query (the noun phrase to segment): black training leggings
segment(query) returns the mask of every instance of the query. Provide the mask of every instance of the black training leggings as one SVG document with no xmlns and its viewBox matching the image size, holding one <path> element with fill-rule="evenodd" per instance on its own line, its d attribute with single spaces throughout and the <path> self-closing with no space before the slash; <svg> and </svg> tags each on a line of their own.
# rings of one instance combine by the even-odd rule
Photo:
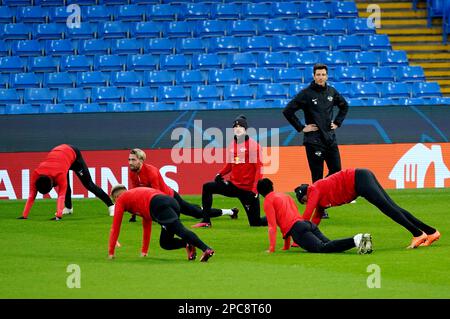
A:
<svg viewBox="0 0 450 319">
<path fill-rule="evenodd" d="M 204 184 L 202 193 L 203 217 L 203 222 L 210 222 L 210 218 L 212 215 L 211 208 L 213 200 L 213 194 L 218 194 L 230 197 L 238 198 L 242 204 L 246 212 L 250 226 L 267 226 L 267 221 L 266 217 L 260 217 L 260 205 L 259 198 L 255 198 L 255 194 L 253 192 L 241 189 L 228 181 L 219 182 L 213 181 L 215 182 L 209 182 Z"/>
<path fill-rule="evenodd" d="M 323 178 L 324 162 L 326 162 L 328 169 L 328 176 L 340 171 L 341 169 L 341 162 L 339 150 L 337 145 L 327 147 L 319 145 L 313 144 L 305 144 L 305 148 L 308 162 L 311 173 L 312 180 L 313 184 L 314 182 Z"/>
<path fill-rule="evenodd" d="M 382 211 L 386 215 L 412 233 L 414 237 L 420 236 L 424 232 L 428 234 L 433 234 L 436 230 L 420 221 L 410 213 L 396 204 L 389 196 L 382 187 L 372 172 L 366 169 L 356 169 L 355 176 L 355 188 L 357 195 L 362 196 L 372 204 Z"/>
<path fill-rule="evenodd" d="M 108 207 L 113 205 L 113 203 L 109 196 L 98 186 L 93 182 L 90 173 L 86 164 L 80 152 L 76 147 L 72 146 L 70 147 L 75 151 L 76 155 L 76 159 L 69 169 L 75 172 L 85 188 L 91 192 L 97 197 L 103 201 Z M 67 188 L 65 198 L 65 207 L 72 208 L 71 189 L 69 179 L 69 171 L 67 174 Z"/>
<path fill-rule="evenodd" d="M 309 221 L 297 221 L 292 227 L 288 234 L 293 238 L 294 242 L 298 244 L 302 248 L 310 252 L 317 253 L 327 253 L 342 252 L 350 249 L 355 247 L 355 244 L 353 238 L 348 238 L 336 240 L 329 240 L 319 229 L 315 224 Z"/>
<path fill-rule="evenodd" d="M 180 210 L 182 214 L 190 216 L 198 219 L 203 218 L 203 212 L 202 208 L 198 205 L 192 204 L 188 202 L 187 202 L 176 192 L 174 192 L 174 198 L 178 203 L 180 206 Z M 211 208 L 210 213 L 210 217 L 217 217 L 222 216 L 222 211 L 221 209 Z"/>
</svg>

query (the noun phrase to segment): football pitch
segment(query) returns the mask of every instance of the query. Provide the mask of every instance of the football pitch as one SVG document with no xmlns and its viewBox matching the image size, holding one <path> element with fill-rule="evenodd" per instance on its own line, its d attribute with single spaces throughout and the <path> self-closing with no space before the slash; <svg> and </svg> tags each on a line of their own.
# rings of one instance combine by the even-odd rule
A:
<svg viewBox="0 0 450 319">
<path fill-rule="evenodd" d="M 320 230 L 331 239 L 348 237 L 360 232 L 370 232 L 373 238 L 374 252 L 370 255 L 358 255 L 354 249 L 344 253 L 326 254 L 311 254 L 298 248 L 282 251 L 281 234 L 278 230 L 277 251 L 273 254 L 267 254 L 268 244 L 267 227 L 251 228 L 241 205 L 237 200 L 215 195 L 214 207 L 224 208 L 236 206 L 240 208 L 239 218 L 233 221 L 227 216 L 215 218 L 211 229 L 194 229 L 201 239 L 216 250 L 216 254 L 206 263 L 199 262 L 200 250 L 196 261 L 187 261 L 185 249 L 166 251 L 159 247 L 160 226 L 154 223 L 148 258 L 141 258 L 142 230 L 140 219 L 135 223 L 128 223 L 129 214 L 125 214 L 119 239 L 122 247 L 116 249 L 116 260 L 107 260 L 108 239 L 112 220 L 102 202 L 97 199 L 74 200 L 74 214 L 66 217 L 61 221 L 49 221 L 56 208 L 55 200 L 36 201 L 27 220 L 18 220 L 26 201 L 0 201 L 0 298 L 140 298 L 177 299 L 210 298 L 214 299 L 247 298 L 293 299 L 332 298 L 450 298 L 450 189 L 425 189 L 388 191 L 396 203 L 441 232 L 442 238 L 431 246 L 410 250 L 404 248 L 410 243 L 411 235 L 360 197 L 356 203 L 329 209 L 330 219 L 321 221 Z M 67 284 L 74 268 L 69 265 L 79 266 L 80 288 L 69 288 Z M 189 228 L 197 221 L 182 214 L 182 222 Z M 200 204 L 200 196 L 183 196 L 187 200 Z M 379 273 L 379 288 L 373 288 L 374 278 Z"/>
</svg>

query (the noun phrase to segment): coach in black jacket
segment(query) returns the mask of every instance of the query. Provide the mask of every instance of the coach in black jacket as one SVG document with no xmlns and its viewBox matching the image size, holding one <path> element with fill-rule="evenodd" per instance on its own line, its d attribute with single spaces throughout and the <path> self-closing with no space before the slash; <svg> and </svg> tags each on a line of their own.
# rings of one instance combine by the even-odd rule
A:
<svg viewBox="0 0 450 319">
<path fill-rule="evenodd" d="M 313 69 L 314 75 L 314 81 L 294 97 L 283 110 L 283 114 L 293 127 L 299 132 L 304 132 L 304 143 L 313 182 L 323 178 L 324 162 L 326 162 L 328 169 L 328 176 L 341 170 L 341 163 L 340 156 L 335 134 L 335 129 L 340 127 L 346 116 L 348 109 L 348 105 L 345 99 L 332 87 L 327 85 L 328 69 L 326 65 L 322 64 L 316 64 Z M 303 125 L 295 114 L 300 109 L 304 111 L 305 125 Z M 333 120 L 333 106 L 340 108 L 337 115 Z"/>
</svg>

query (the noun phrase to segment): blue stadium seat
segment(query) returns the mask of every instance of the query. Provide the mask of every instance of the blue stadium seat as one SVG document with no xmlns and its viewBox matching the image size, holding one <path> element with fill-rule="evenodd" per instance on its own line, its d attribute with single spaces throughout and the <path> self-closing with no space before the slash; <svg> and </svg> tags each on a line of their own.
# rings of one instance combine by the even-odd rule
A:
<svg viewBox="0 0 450 319">
<path fill-rule="evenodd" d="M 269 101 L 263 100 L 257 99 L 259 100 L 244 100 L 240 101 L 240 108 L 245 109 L 264 109 L 273 107 L 273 101 Z"/>
<path fill-rule="evenodd" d="M 117 40 L 112 40 L 111 53 L 114 54 L 124 55 L 127 54 L 138 54 L 142 53 L 144 45 L 141 41 L 142 40 L 134 39 L 115 39 Z"/>
<path fill-rule="evenodd" d="M 173 21 L 165 24 L 165 28 L 163 30 L 163 35 L 164 37 L 173 38 L 178 38 L 180 37 L 185 38 L 192 37 L 194 33 L 195 25 L 194 23 L 186 21 Z"/>
<path fill-rule="evenodd" d="M 9 78 L 10 74 L 8 73 L 4 73 L 6 74 L 0 74 L 0 88 L 8 88 L 10 81 L 9 83 Z"/>
<path fill-rule="evenodd" d="M 201 3 L 185 3 L 180 5 L 180 8 L 178 14 L 178 19 L 181 20 L 205 20 L 210 19 L 211 6 L 209 4 Z"/>
<path fill-rule="evenodd" d="M 161 71 L 148 71 L 144 72 L 144 85 L 149 85 L 147 86 L 154 87 L 165 86 L 174 85 L 175 76 L 172 72 L 163 70 Z"/>
<path fill-rule="evenodd" d="M 278 68 L 274 70 L 274 83 L 294 83 L 303 82 L 304 73 L 303 70 L 296 68 Z"/>
<path fill-rule="evenodd" d="M 40 42 L 37 40 L 21 40 L 17 41 L 12 42 L 12 54 L 18 56 L 38 56 L 43 55 L 43 49 Z"/>
<path fill-rule="evenodd" d="M 18 88 L 22 89 L 25 88 L 38 88 L 42 85 L 35 73 L 13 73 L 11 74 L 10 75 L 10 82 L 11 88 Z"/>
<path fill-rule="evenodd" d="M 111 84 L 114 86 L 119 87 L 136 86 L 140 86 L 141 84 L 141 80 L 140 75 L 138 72 L 132 71 L 120 71 L 118 72 L 113 72 L 111 75 Z"/>
<path fill-rule="evenodd" d="M 79 54 L 90 55 L 98 55 L 109 54 L 109 47 L 111 46 L 111 42 L 109 40 L 99 39 L 90 39 L 86 40 L 83 40 L 79 42 L 78 48 L 78 52 Z"/>
<path fill-rule="evenodd" d="M 95 38 L 96 31 L 96 26 L 94 23 L 90 23 L 84 22 L 86 23 L 81 23 L 79 28 L 77 27 L 71 28 L 67 28 L 66 33 L 66 38 L 73 39 L 79 39 L 77 40 L 84 39 L 91 39 Z"/>
<path fill-rule="evenodd" d="M 227 65 L 229 68 L 242 69 L 254 67 L 258 66 L 257 65 L 257 57 L 258 56 L 253 53 L 248 52 L 244 53 L 228 54 Z"/>
<path fill-rule="evenodd" d="M 330 84 L 332 85 L 331 86 L 335 88 L 339 93 L 341 95 L 345 98 L 347 99 L 348 98 L 351 96 L 351 88 L 349 84 L 341 82 L 334 82 Z"/>
<path fill-rule="evenodd" d="M 64 39 L 66 40 L 50 40 L 46 42 L 46 46 L 45 51 L 46 51 L 46 55 L 55 56 L 70 55 L 74 55 L 75 51 L 73 46 L 73 42 L 70 40 Z"/>
<path fill-rule="evenodd" d="M 364 107 L 368 105 L 366 105 L 366 101 L 365 99 L 355 98 L 351 98 L 347 99 L 347 102 L 350 107 Z"/>
<path fill-rule="evenodd" d="M 39 6 L 28 6 L 26 7 L 21 7 L 17 8 L 16 17 L 16 21 L 22 23 L 47 23 L 48 21 L 48 14 L 47 9 Z"/>
<path fill-rule="evenodd" d="M 183 101 L 181 102 L 176 102 L 175 108 L 178 110 L 204 110 L 208 109 L 208 104 L 204 102 L 194 101 Z"/>
<path fill-rule="evenodd" d="M 159 102 L 142 102 L 140 107 L 140 111 L 146 111 L 144 112 L 151 111 L 170 111 L 174 110 L 174 106 L 173 103 Z"/>
<path fill-rule="evenodd" d="M 399 103 L 390 98 L 375 98 L 373 99 L 367 99 L 365 102 L 366 106 L 391 106 L 396 105 Z"/>
<path fill-rule="evenodd" d="M 243 5 L 242 11 L 244 19 L 266 19 L 271 17 L 272 13 L 272 9 L 271 4 L 267 3 L 248 3 Z"/>
<path fill-rule="evenodd" d="M 68 88 L 73 87 L 73 81 L 71 77 L 68 72 L 60 72 L 56 73 L 44 73 L 43 85 L 44 87 L 53 88 Z"/>
<path fill-rule="evenodd" d="M 49 88 L 28 88 L 24 90 L 24 102 L 26 103 L 33 104 L 54 103 L 53 95 L 52 94 Z"/>
<path fill-rule="evenodd" d="M 296 19 L 300 16 L 298 14 L 300 9 L 298 3 L 290 2 L 272 2 L 272 14 L 271 16 L 275 18 L 284 19 L 290 18 L 291 19 Z"/>
<path fill-rule="evenodd" d="M 138 22 L 132 25 L 130 32 L 131 36 L 137 38 L 159 38 L 162 32 L 162 29 L 164 25 L 163 23 L 159 23 L 151 21 L 147 21 L 145 22 Z"/>
<path fill-rule="evenodd" d="M 206 47 L 202 40 L 203 39 L 195 38 L 182 38 L 184 39 L 179 39 L 176 44 L 176 53 L 179 54 L 181 53 L 186 54 L 202 53 L 206 53 Z"/>
<path fill-rule="evenodd" d="M 422 82 L 426 80 L 423 68 L 420 66 L 402 66 L 397 68 L 396 81 L 399 82 Z"/>
<path fill-rule="evenodd" d="M 396 105 L 405 106 L 421 106 L 429 104 L 429 103 L 428 99 L 424 98 L 401 98 L 397 100 L 396 101 Z"/>
<path fill-rule="evenodd" d="M 381 93 L 382 97 L 393 98 L 400 98 L 404 97 L 407 98 L 411 97 L 410 89 L 410 85 L 403 83 L 390 82 L 386 82 L 381 84 Z"/>
<path fill-rule="evenodd" d="M 366 51 L 362 51 L 360 52 L 348 52 L 347 57 L 348 55 L 349 61 L 349 65 L 365 67 L 373 67 L 378 66 L 379 62 L 379 56 L 377 52 Z"/>
<path fill-rule="evenodd" d="M 59 66 L 57 62 L 53 57 L 49 56 L 42 56 L 40 57 L 30 57 L 28 63 L 28 70 L 31 72 L 56 72 L 59 68 Z M 2 66 L 2 60 L 0 57 L 0 72 L 3 70 L 1 66 Z"/>
<path fill-rule="evenodd" d="M 136 22 L 144 21 L 145 12 L 142 10 L 142 6 L 138 5 L 122 5 L 117 8 L 115 16 L 115 20 L 121 21 Z"/>
<path fill-rule="evenodd" d="M 25 68 L 21 59 L 17 56 L 11 56 L 7 57 L 0 57 L 0 73 L 15 72 L 25 72 Z"/>
<path fill-rule="evenodd" d="M 427 0 L 427 26 L 429 29 L 432 25 L 432 19 L 436 18 L 440 18 L 442 17 L 444 12 L 443 13 L 444 8 L 446 5 L 446 1 L 444 0 Z"/>
<path fill-rule="evenodd" d="M 324 36 L 315 35 L 313 36 L 305 36 L 303 39 L 303 50 L 314 51 L 326 51 L 330 50 L 330 37 Z"/>
<path fill-rule="evenodd" d="M 190 65 L 188 60 L 184 54 L 176 54 L 174 55 L 166 55 L 161 57 L 160 64 L 160 69 L 163 70 L 182 70 L 189 69 Z"/>
<path fill-rule="evenodd" d="M 16 18 L 15 13 L 15 9 L 14 11 L 11 7 L 5 6 L 0 6 L 0 23 L 2 24 L 15 23 Z"/>
<path fill-rule="evenodd" d="M 242 7 L 240 4 L 234 3 L 218 3 L 220 4 L 216 4 L 211 7 L 211 18 L 214 19 L 221 19 L 223 20 L 228 19 L 232 19 L 236 20 L 240 19 L 242 12 Z"/>
<path fill-rule="evenodd" d="M 0 105 L 5 105 L 17 103 L 20 103 L 20 97 L 16 89 L 0 89 Z"/>
<path fill-rule="evenodd" d="M 288 34 L 293 35 L 299 36 L 306 35 L 315 35 L 317 31 L 316 20 L 312 19 L 295 19 L 287 21 L 287 30 Z"/>
<path fill-rule="evenodd" d="M 369 21 L 365 18 L 355 18 L 353 19 L 349 19 L 348 23 L 347 24 L 348 28 L 347 32 L 351 35 L 368 35 L 375 34 L 375 27 L 369 26 L 368 25 L 367 21 Z"/>
<path fill-rule="evenodd" d="M 271 50 L 272 43 L 271 42 L 271 37 L 259 36 L 254 36 L 252 37 L 245 37 L 241 38 L 241 51 L 244 52 L 270 52 Z"/>
<path fill-rule="evenodd" d="M 233 20 L 235 21 L 230 21 L 228 25 L 227 32 L 228 35 L 237 36 L 256 36 L 258 32 L 256 23 L 251 20 Z"/>
<path fill-rule="evenodd" d="M 80 0 L 82 1 L 81 3 L 85 2 L 87 4 L 97 3 L 102 4 L 109 6 L 116 5 L 124 5 L 128 4 L 129 1 L 127 0 Z M 72 2 L 81 1 L 79 0 L 66 0 L 69 1 L 74 1 Z"/>
<path fill-rule="evenodd" d="M 31 35 L 32 29 L 31 25 L 22 23 L 11 23 L 9 24 L 5 24 L 4 23 L 2 32 L 0 32 L 1 39 L 6 40 L 26 40 L 31 39 Z"/>
<path fill-rule="evenodd" d="M 292 98 L 296 96 L 299 93 L 310 84 L 308 83 L 291 83 L 289 87 L 289 97 Z"/>
<path fill-rule="evenodd" d="M 200 70 L 180 70 L 176 72 L 175 81 L 176 79 L 176 85 L 188 86 L 197 85 L 203 85 L 205 84 L 205 80 Z"/>
<path fill-rule="evenodd" d="M 433 97 L 429 99 L 429 103 L 432 105 L 450 105 L 450 97 Z"/>
<path fill-rule="evenodd" d="M 105 86 L 108 84 L 107 77 L 105 74 L 99 71 L 95 71 L 91 72 L 81 72 L 77 73 L 77 78 L 76 82 L 78 87 L 82 87 L 89 88 L 100 86 Z"/>
<path fill-rule="evenodd" d="M 288 98 L 288 86 L 282 85 L 284 84 L 275 83 L 273 84 L 259 84 L 257 88 L 256 98 L 259 99 L 284 99 Z"/>
<path fill-rule="evenodd" d="M 258 22 L 258 34 L 261 35 L 276 35 L 281 34 L 281 35 L 285 34 L 286 35 L 288 34 L 287 29 L 287 23 L 285 20 L 277 19 L 263 19 Z"/>
<path fill-rule="evenodd" d="M 61 70 L 64 71 L 75 72 L 90 71 L 92 67 L 91 63 L 87 57 L 88 56 L 80 55 L 68 55 L 70 56 L 65 56 L 61 57 Z"/>
<path fill-rule="evenodd" d="M 125 58 L 118 55 L 98 55 L 94 57 L 94 69 L 97 71 L 119 71 L 123 70 L 125 64 L 123 60 Z M 90 70 L 85 70 L 88 71 Z"/>
<path fill-rule="evenodd" d="M 65 31 L 65 26 L 60 24 L 52 23 L 48 23 L 50 24 L 39 24 L 35 25 L 33 33 L 33 38 L 37 40 L 53 40 L 62 39 L 64 35 Z"/>
<path fill-rule="evenodd" d="M 58 102 L 61 103 L 74 105 L 72 104 L 79 104 L 88 102 L 88 99 L 85 92 L 82 88 L 62 88 L 58 90 Z"/>
<path fill-rule="evenodd" d="M 235 109 L 239 108 L 239 101 L 209 101 L 207 104 L 207 109 L 211 109 L 212 110 L 216 109 L 218 110 L 231 109 Z"/>
<path fill-rule="evenodd" d="M 329 11 L 327 7 L 324 3 L 320 2 L 301 2 L 299 6 L 299 10 L 300 18 L 321 18 L 325 19 L 329 18 Z"/>
<path fill-rule="evenodd" d="M 106 21 L 102 22 L 98 22 L 98 37 L 103 39 L 107 39 L 124 38 L 128 37 L 129 31 L 129 24 L 126 23 L 121 21 Z"/>
<path fill-rule="evenodd" d="M 130 102 L 152 102 L 155 100 L 156 96 L 152 90 L 148 87 L 127 87 L 125 90 L 125 101 Z"/>
<path fill-rule="evenodd" d="M 253 84 L 256 83 L 271 83 L 273 78 L 273 73 L 271 70 L 264 68 L 247 68 L 242 71 L 242 83 L 246 84 L 247 83 Z"/>
<path fill-rule="evenodd" d="M 158 101 L 169 102 L 183 101 L 187 101 L 188 100 L 188 96 L 186 93 L 185 89 L 181 86 L 162 86 L 158 88 Z"/>
<path fill-rule="evenodd" d="M 337 51 L 324 51 L 319 53 L 319 59 L 320 63 L 326 64 L 328 67 L 345 66 L 347 65 L 348 61 L 348 57 L 346 53 L 345 52 Z"/>
<path fill-rule="evenodd" d="M 255 88 L 247 84 L 242 84 L 244 85 L 229 85 L 224 87 L 223 92 L 223 96 L 224 100 L 231 100 L 238 101 L 246 99 L 253 99 L 255 96 Z"/>
<path fill-rule="evenodd" d="M 153 5 L 149 6 L 149 10 L 147 10 L 146 15 L 147 20 L 150 21 L 171 21 L 176 20 L 177 15 L 178 11 L 175 6 L 172 6 L 168 4 L 155 4 L 157 5 Z"/>
<path fill-rule="evenodd" d="M 335 17 L 336 18 L 358 18 L 358 10 L 355 2 L 353 1 L 335 1 L 331 3 L 331 16 Z"/>
<path fill-rule="evenodd" d="M 115 4 L 115 3 L 119 4 L 123 3 L 123 1 L 127 1 L 126 0 L 66 0 L 66 4 L 68 5 L 72 4 L 76 4 L 80 6 L 89 5 L 94 5 L 98 3 L 98 2 L 107 4 L 110 2 Z"/>
<path fill-rule="evenodd" d="M 39 107 L 35 107 L 30 104 L 8 104 L 10 105 L 6 105 L 5 114 L 35 114 L 39 113 Z M 1 97 L 1 92 L 0 95 Z M 1 99 L 0 102 L 1 104 Z"/>
<path fill-rule="evenodd" d="M 139 104 L 127 103 L 120 103 L 115 102 L 111 103 L 108 103 L 106 106 L 106 112 L 136 112 L 140 111 L 140 106 Z"/>
<path fill-rule="evenodd" d="M 158 57 L 155 56 L 150 54 L 146 54 L 142 55 L 128 55 L 127 58 L 127 70 L 141 71 L 156 70 L 159 64 Z"/>
<path fill-rule="evenodd" d="M 364 43 L 364 38 L 363 36 L 355 35 L 346 35 L 342 36 L 337 36 L 333 42 L 332 43 L 333 50 L 344 51 L 360 51 L 363 49 Z"/>
<path fill-rule="evenodd" d="M 105 112 L 105 107 L 100 106 L 98 103 L 84 103 L 80 104 L 74 104 L 72 112 L 75 113 L 90 113 L 101 112 Z"/>
<path fill-rule="evenodd" d="M 346 20 L 342 19 L 326 19 L 319 22 L 318 21 L 318 26 L 321 35 L 331 36 L 332 35 L 346 35 L 347 31 L 347 27 Z"/>
<path fill-rule="evenodd" d="M 211 69 L 210 71 L 209 69 L 208 82 L 209 84 L 220 85 L 226 85 L 237 84 L 239 83 L 239 79 L 238 75 L 235 70 L 231 69 Z"/>
<path fill-rule="evenodd" d="M 153 39 L 149 39 L 144 42 L 144 49 L 145 53 L 156 54 L 173 54 L 174 52 L 174 43 L 171 39 L 163 38 L 151 38 Z"/>
<path fill-rule="evenodd" d="M 71 112 L 68 107 L 67 107 L 63 104 L 41 104 L 39 107 L 39 113 L 43 114 L 54 113 L 71 113 Z"/>
<path fill-rule="evenodd" d="M 191 100 L 196 101 L 209 101 L 220 100 L 220 92 L 218 88 L 214 85 L 193 85 L 191 89 Z"/>
<path fill-rule="evenodd" d="M 282 52 L 273 52 L 269 53 L 265 52 L 260 52 L 258 56 L 258 66 L 262 67 L 277 68 L 284 68 L 288 66 L 288 55 Z"/>
<path fill-rule="evenodd" d="M 381 52 L 380 53 L 380 65 L 383 66 L 399 66 L 403 65 L 407 66 L 408 64 L 408 59 L 407 55 L 405 51 L 383 51 Z"/>
<path fill-rule="evenodd" d="M 361 72 L 361 69 L 358 67 L 351 67 L 353 66 L 348 67 L 344 66 L 345 67 L 338 67 L 335 69 L 335 73 L 338 81 L 345 82 L 364 81 L 364 72 Z"/>
<path fill-rule="evenodd" d="M 314 64 L 318 63 L 318 55 L 312 52 L 290 52 L 289 55 L 289 66 L 290 68 L 297 67 L 305 68 L 305 67 L 314 65 Z"/>
<path fill-rule="evenodd" d="M 302 43 L 301 38 L 297 37 L 298 36 L 284 35 L 277 35 L 279 36 L 274 36 L 272 42 L 272 50 L 275 52 L 303 51 L 304 49 L 304 43 Z"/>
<path fill-rule="evenodd" d="M 192 68 L 195 69 L 206 70 L 218 68 L 222 68 L 222 64 L 217 54 L 200 54 L 196 55 L 193 55 L 192 60 Z"/>
<path fill-rule="evenodd" d="M 438 83 L 436 82 L 420 82 L 416 83 L 412 83 L 412 92 L 414 97 L 425 97 L 429 98 L 436 97 L 442 97 L 442 94 Z"/>
<path fill-rule="evenodd" d="M 365 49 L 371 51 L 380 51 L 391 50 L 391 46 L 388 35 L 384 34 L 376 34 L 374 35 L 370 35 L 366 37 L 365 38 Z"/>
<path fill-rule="evenodd" d="M 57 7 L 53 7 L 49 9 L 49 18 L 50 22 L 57 23 L 65 23 L 70 15 L 73 13 L 71 12 L 67 12 L 66 9 L 67 8 L 64 3 L 63 5 Z"/>
<path fill-rule="evenodd" d="M 0 56 L 9 56 L 10 54 L 10 47 L 9 42 L 0 40 Z"/>
<path fill-rule="evenodd" d="M 351 84 L 352 97 L 357 98 L 379 98 L 380 94 L 378 86 L 376 84 L 368 82 L 367 83 L 363 82 L 356 82 Z"/>
<path fill-rule="evenodd" d="M 228 36 L 224 37 L 218 37 L 210 38 L 209 41 L 209 52 L 214 53 L 234 53 L 239 52 L 241 45 L 240 41 L 235 37 L 231 36 Z"/>
<path fill-rule="evenodd" d="M 122 96 L 121 91 L 116 87 L 96 87 L 92 88 L 91 98 L 93 102 L 101 103 L 110 102 L 121 102 Z"/>
<path fill-rule="evenodd" d="M 81 14 L 82 22 L 92 22 L 105 21 L 109 21 L 111 20 L 113 16 L 112 12 L 111 7 L 106 6 L 102 5 L 95 5 L 91 6 L 83 6 L 81 9 Z"/>
<path fill-rule="evenodd" d="M 367 76 L 367 81 L 374 82 L 393 82 L 395 79 L 395 75 L 393 69 L 389 67 L 372 67 L 374 68 L 368 68 L 366 78 Z"/>
</svg>

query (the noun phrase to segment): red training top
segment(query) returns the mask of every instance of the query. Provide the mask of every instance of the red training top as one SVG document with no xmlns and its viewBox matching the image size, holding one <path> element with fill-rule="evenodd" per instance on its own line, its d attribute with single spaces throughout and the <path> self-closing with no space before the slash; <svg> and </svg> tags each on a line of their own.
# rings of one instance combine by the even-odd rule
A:
<svg viewBox="0 0 450 319">
<path fill-rule="evenodd" d="M 269 240 L 270 244 L 269 251 L 274 253 L 275 249 L 277 228 L 277 224 L 279 226 L 285 241 L 284 249 L 289 249 L 290 241 L 290 236 L 285 237 L 295 223 L 295 222 L 303 220 L 294 201 L 290 196 L 283 193 L 271 192 L 265 197 L 264 204 L 264 208 L 268 223 Z"/>
<path fill-rule="evenodd" d="M 138 187 L 133 189 L 126 191 L 119 196 L 115 203 L 114 216 L 110 234 L 109 245 L 109 255 L 114 255 L 116 243 L 118 239 L 124 212 L 127 211 L 134 215 L 142 216 L 143 230 L 143 240 L 142 253 L 147 254 L 148 251 L 151 233 L 152 219 L 150 213 L 150 203 L 154 196 L 159 195 L 165 195 L 160 191 L 152 188 L 144 187 Z"/>
<path fill-rule="evenodd" d="M 262 172 L 261 149 L 259 144 L 254 140 L 250 138 L 237 145 L 236 139 L 227 149 L 227 163 L 218 174 L 224 176 L 231 172 L 230 177 L 230 181 L 236 186 L 247 191 L 251 191 L 256 194 L 257 190 L 256 186 L 258 181 L 262 176 Z"/>
<path fill-rule="evenodd" d="M 307 194 L 307 201 L 305 210 L 303 216 L 304 220 L 309 220 L 318 225 L 320 222 L 325 208 L 343 205 L 352 201 L 357 197 L 355 189 L 355 169 L 346 169 L 329 176 L 316 182 L 308 187 Z"/>
<path fill-rule="evenodd" d="M 163 178 L 158 169 L 154 166 L 147 164 L 143 164 L 139 172 L 136 172 L 129 170 L 129 174 L 131 182 L 131 189 L 138 187 L 148 187 L 159 190 L 165 194 L 172 197 L 174 196 L 174 190 L 172 189 L 165 183 Z"/>
<path fill-rule="evenodd" d="M 62 144 L 52 149 L 48 154 L 45 160 L 39 164 L 39 165 L 34 171 L 31 176 L 30 183 L 30 193 L 26 205 L 22 214 L 24 218 L 27 218 L 35 199 L 36 195 L 37 195 L 36 182 L 40 175 L 45 175 L 51 178 L 58 195 L 57 204 L 57 210 L 56 215 L 61 218 L 64 207 L 64 203 L 67 186 L 67 174 L 69 169 L 76 159 L 76 153 L 68 144 Z"/>
</svg>

